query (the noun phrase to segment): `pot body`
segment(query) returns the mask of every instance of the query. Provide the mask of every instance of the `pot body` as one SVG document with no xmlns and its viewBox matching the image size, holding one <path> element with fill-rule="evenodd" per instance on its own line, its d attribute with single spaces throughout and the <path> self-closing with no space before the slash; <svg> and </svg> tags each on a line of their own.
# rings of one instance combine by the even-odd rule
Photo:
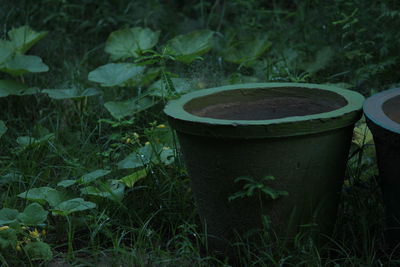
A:
<svg viewBox="0 0 400 267">
<path fill-rule="evenodd" d="M 354 123 L 360 118 L 363 97 L 357 93 L 315 84 L 270 84 L 247 84 L 209 89 L 185 95 L 181 99 L 170 102 L 165 110 L 171 126 L 176 130 L 184 160 L 191 180 L 192 189 L 204 228 L 208 238 L 208 245 L 212 250 L 222 252 L 231 249 L 229 243 L 240 238 L 246 238 L 247 234 L 255 230 L 265 230 L 265 217 L 269 222 L 269 230 L 271 234 L 284 239 L 292 239 L 302 229 L 312 229 L 329 235 L 334 226 Z M 268 189 L 288 193 L 275 199 L 256 188 L 244 198 L 231 199 L 238 192 L 246 192 L 246 181 L 238 180 L 239 177 L 250 177 L 258 181 L 267 176 L 272 176 L 276 179 L 264 180 L 263 185 Z M 310 102 L 314 97 L 323 103 L 328 103 L 332 106 L 328 112 L 314 113 L 319 108 L 318 103 Z M 313 104 L 312 115 L 296 115 L 297 110 L 303 111 Z M 251 114 L 253 102 L 256 107 L 257 114 Z M 263 116 L 269 116 L 273 113 L 274 118 L 266 120 Z M 284 113 L 284 117 L 278 117 L 279 109 Z M 241 120 L 234 120 L 235 116 L 241 117 Z M 266 110 L 273 106 L 272 113 Z M 242 95 L 244 105 L 240 107 Z M 286 104 L 279 108 L 280 103 Z M 253 115 L 258 119 L 251 119 Z M 259 115 L 263 112 L 268 115 Z"/>
<path fill-rule="evenodd" d="M 203 224 L 211 240 L 210 244 L 217 250 L 223 251 L 225 245 L 231 241 L 236 231 L 241 237 L 251 230 L 261 230 L 263 226 L 263 215 L 267 215 L 270 220 L 270 229 L 273 235 L 283 238 L 292 238 L 302 229 L 301 225 L 311 227 L 329 236 L 335 221 L 353 127 L 349 126 L 344 128 L 318 134 L 279 138 L 251 139 L 230 139 L 214 138 L 177 133 L 191 181 L 192 188 Z M 255 177 L 274 176 L 275 180 L 267 182 L 267 186 L 276 190 L 285 191 L 289 194 L 274 200 L 263 194 L 255 194 L 251 196 L 230 201 L 230 197 L 243 190 L 244 182 L 235 182 L 235 179 L 242 176 Z"/>
<path fill-rule="evenodd" d="M 364 105 L 364 111 L 367 124 L 373 135 L 376 151 L 379 174 L 377 181 L 381 188 L 383 200 L 385 208 L 385 235 L 388 245 L 393 248 L 400 243 L 400 166 L 400 88 L 385 91 L 368 98 Z"/>
</svg>

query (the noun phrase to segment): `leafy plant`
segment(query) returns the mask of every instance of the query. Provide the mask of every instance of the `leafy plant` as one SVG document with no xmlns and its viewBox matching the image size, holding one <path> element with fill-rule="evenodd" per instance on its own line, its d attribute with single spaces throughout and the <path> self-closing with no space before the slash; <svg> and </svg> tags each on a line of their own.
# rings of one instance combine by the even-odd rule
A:
<svg viewBox="0 0 400 267">
<path fill-rule="evenodd" d="M 268 196 L 273 200 L 277 199 L 284 196 L 288 196 L 288 192 L 274 189 L 267 185 L 268 181 L 272 181 L 276 179 L 272 176 L 266 176 L 259 180 L 253 178 L 248 176 L 242 176 L 235 179 L 235 183 L 241 182 L 245 182 L 244 187 L 243 185 L 243 190 L 235 193 L 229 197 L 229 201 L 232 201 L 236 199 L 241 198 L 250 197 L 256 194 Z"/>
<path fill-rule="evenodd" d="M 175 94 L 185 92 L 191 89 L 186 83 L 184 90 L 179 84 L 182 80 L 172 77 L 171 73 L 167 71 L 167 66 L 168 62 L 180 62 L 188 64 L 209 51 L 212 47 L 212 40 L 213 32 L 209 30 L 201 30 L 182 35 L 177 36 L 170 40 L 162 47 L 160 51 L 154 49 L 158 42 L 160 33 L 159 31 L 154 32 L 148 28 L 134 27 L 135 28 L 124 29 L 112 32 L 106 42 L 105 51 L 110 55 L 112 60 L 120 62 L 106 64 L 97 68 L 89 73 L 88 77 L 89 81 L 97 83 L 102 87 L 107 88 L 126 88 L 131 91 L 129 98 L 124 100 L 117 100 L 107 101 L 104 105 L 105 107 L 115 119 L 120 120 L 152 107 L 160 100 L 166 99 Z M 159 81 L 153 81 L 159 77 Z"/>
<path fill-rule="evenodd" d="M 0 40 L 0 71 L 7 74 L 13 78 L 9 79 L 0 79 L 0 97 L 5 97 L 9 95 L 24 95 L 37 93 L 37 89 L 30 88 L 23 83 L 22 75 L 28 73 L 37 73 L 49 71 L 48 65 L 44 64 L 42 60 L 39 56 L 25 55 L 26 52 L 39 41 L 47 35 L 47 32 L 36 32 L 28 26 L 20 26 L 22 27 L 11 29 L 8 33 L 9 40 L 4 39 Z"/>
<path fill-rule="evenodd" d="M 47 219 L 48 213 L 39 203 L 31 203 L 21 212 L 15 209 L 3 208 L 0 211 L 0 237 L 0 246 L 1 250 L 12 249 L 19 251 L 23 250 L 31 260 L 43 260 L 47 261 L 52 259 L 53 254 L 49 245 L 42 240 L 45 235 L 45 223 Z M 36 228 L 41 228 L 43 229 L 40 233 Z"/>
</svg>

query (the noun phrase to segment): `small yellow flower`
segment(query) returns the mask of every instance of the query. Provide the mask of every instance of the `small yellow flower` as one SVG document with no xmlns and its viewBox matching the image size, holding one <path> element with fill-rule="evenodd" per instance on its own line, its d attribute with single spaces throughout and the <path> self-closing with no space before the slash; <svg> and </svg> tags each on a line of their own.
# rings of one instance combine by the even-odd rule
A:
<svg viewBox="0 0 400 267">
<path fill-rule="evenodd" d="M 10 228 L 9 226 L 1 226 L 0 229 L 0 231 L 6 230 Z"/>
<path fill-rule="evenodd" d="M 34 231 L 30 231 L 29 234 L 32 238 L 38 238 L 40 235 L 39 231 L 35 228 L 35 230 Z"/>
<path fill-rule="evenodd" d="M 161 124 L 156 127 L 158 128 L 166 128 L 166 125 L 162 124 Z"/>
<path fill-rule="evenodd" d="M 127 145 L 128 144 L 132 143 L 132 139 L 131 138 L 127 138 L 126 141 Z"/>
<path fill-rule="evenodd" d="M 134 132 L 133 135 L 134 138 L 138 139 L 140 137 L 138 133 Z"/>
<path fill-rule="evenodd" d="M 150 142 L 148 141 L 144 143 L 146 144 L 144 145 L 150 145 Z"/>
</svg>

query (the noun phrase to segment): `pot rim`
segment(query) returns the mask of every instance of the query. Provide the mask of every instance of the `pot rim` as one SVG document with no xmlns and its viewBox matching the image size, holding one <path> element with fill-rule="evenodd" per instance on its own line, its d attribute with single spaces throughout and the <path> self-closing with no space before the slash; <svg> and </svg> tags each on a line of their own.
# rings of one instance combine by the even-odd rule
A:
<svg viewBox="0 0 400 267">
<path fill-rule="evenodd" d="M 177 99 L 169 101 L 164 109 L 164 111 L 168 117 L 171 125 L 179 131 L 197 135 L 208 135 L 228 137 L 243 137 L 247 138 L 264 137 L 272 137 L 291 136 L 315 133 L 341 128 L 353 124 L 360 119 L 361 115 L 362 104 L 364 100 L 363 96 L 357 92 L 345 89 L 332 85 L 327 85 L 304 83 L 247 83 L 204 89 L 188 93 Z M 329 91 L 342 96 L 348 103 L 342 107 L 332 111 L 302 116 L 293 116 L 275 119 L 261 120 L 239 120 L 217 119 L 206 117 L 197 116 L 188 112 L 184 109 L 184 105 L 190 101 L 197 98 L 225 91 L 240 89 L 255 89 L 259 88 L 264 89 L 281 88 L 283 87 L 304 88 Z M 200 124 L 207 129 L 201 129 Z M 212 129 L 212 133 L 207 133 L 210 129 Z"/>
<path fill-rule="evenodd" d="M 400 95 L 400 88 L 391 88 L 393 89 L 386 90 L 373 95 L 371 97 L 367 98 L 363 105 L 363 109 L 365 116 L 369 119 L 375 124 L 385 129 L 395 133 L 400 134 L 400 124 L 395 122 L 386 115 L 382 108 L 383 104 L 390 99 Z"/>
</svg>

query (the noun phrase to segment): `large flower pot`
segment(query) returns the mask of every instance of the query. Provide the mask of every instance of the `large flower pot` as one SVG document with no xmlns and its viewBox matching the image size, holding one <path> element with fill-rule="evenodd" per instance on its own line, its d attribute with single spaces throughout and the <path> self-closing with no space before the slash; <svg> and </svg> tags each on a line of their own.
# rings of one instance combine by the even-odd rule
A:
<svg viewBox="0 0 400 267">
<path fill-rule="evenodd" d="M 170 101 L 164 110 L 168 117 L 171 126 L 176 130 L 183 156 L 191 179 L 192 189 L 204 228 L 208 236 L 209 246 L 212 250 L 223 251 L 235 235 L 244 236 L 248 231 L 262 228 L 264 215 L 270 219 L 270 231 L 280 238 L 293 237 L 302 226 L 315 226 L 325 233 L 329 233 L 334 223 L 354 124 L 360 118 L 362 105 L 364 98 L 356 92 L 325 85 L 290 83 L 254 83 L 228 86 L 201 90 L 187 94 L 176 100 Z M 273 200 L 269 194 L 260 193 L 256 188 L 249 196 L 228 200 L 236 193 L 242 191 L 246 182 L 237 177 L 248 177 L 258 181 L 267 176 L 275 177 L 265 181 L 267 188 L 289 193 Z"/>
<path fill-rule="evenodd" d="M 376 94 L 367 99 L 364 104 L 364 111 L 368 126 L 373 134 L 376 150 L 379 173 L 378 182 L 381 188 L 385 207 L 386 219 L 386 238 L 390 246 L 393 247 L 400 243 L 400 88 L 396 88 Z"/>
</svg>

